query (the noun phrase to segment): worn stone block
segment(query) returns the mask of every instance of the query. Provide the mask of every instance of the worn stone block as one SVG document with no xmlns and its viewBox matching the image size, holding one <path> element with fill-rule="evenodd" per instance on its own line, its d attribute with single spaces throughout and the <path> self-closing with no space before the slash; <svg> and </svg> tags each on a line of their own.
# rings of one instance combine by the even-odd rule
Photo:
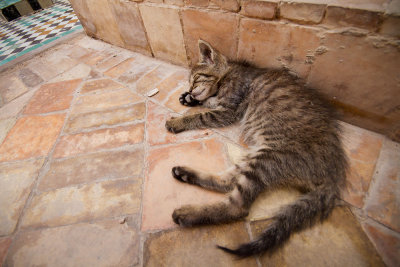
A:
<svg viewBox="0 0 400 267">
<path fill-rule="evenodd" d="M 0 236 L 12 234 L 14 231 L 20 216 L 30 193 L 39 173 L 39 171 L 43 164 L 44 159 L 40 159 L 36 160 L 24 161 L 8 164 L 0 164 L 0 187 L 2 191 L 0 195 Z M 2 262 L 0 254 L 0 263 Z"/>
<path fill-rule="evenodd" d="M 151 56 L 151 51 L 150 49 L 141 17 L 139 13 L 138 5 L 135 3 L 130 1 L 116 0 L 118 1 L 113 1 L 110 5 L 120 33 L 122 39 L 124 43 L 124 47 L 128 49 L 140 52 L 149 56 Z"/>
<path fill-rule="evenodd" d="M 83 79 L 90 78 L 93 73 L 92 69 L 90 66 L 81 63 L 77 65 L 69 70 L 57 76 L 50 81 L 53 82 L 57 82 L 70 80 Z"/>
<path fill-rule="evenodd" d="M 5 257 L 12 242 L 12 239 L 9 237 L 2 237 L 4 238 L 0 238 L 0 264 L 4 265 L 3 264 Z"/>
<path fill-rule="evenodd" d="M 264 19 L 272 19 L 276 16 L 277 3 L 263 1 L 245 0 L 241 2 L 241 4 L 242 8 L 240 13 L 246 16 L 255 18 Z"/>
<path fill-rule="evenodd" d="M 164 0 L 164 3 L 167 4 L 179 6 L 184 6 L 184 0 Z"/>
<path fill-rule="evenodd" d="M 176 90 L 181 87 L 185 87 L 186 90 L 190 89 L 189 88 L 188 82 L 189 76 L 189 72 L 185 71 L 177 71 L 157 85 L 157 89 L 159 90 L 159 94 L 158 92 L 154 97 L 151 98 L 158 100 L 162 103 L 167 99 L 170 94 Z"/>
<path fill-rule="evenodd" d="M 185 35 L 185 41 L 188 51 L 187 51 L 191 64 L 194 64 L 198 62 L 198 40 L 202 39 L 210 43 L 215 48 L 228 57 L 232 59 L 236 59 L 237 45 L 237 30 L 239 22 L 239 17 L 235 14 L 216 11 L 209 11 L 191 10 L 190 9 L 182 11 L 182 17 Z"/>
<path fill-rule="evenodd" d="M 90 220 L 138 213 L 140 209 L 141 191 L 141 179 L 138 178 L 134 179 L 121 179 L 94 183 L 78 186 L 68 187 L 46 192 L 35 196 L 26 211 L 22 220 L 22 227 L 29 228 L 56 226 L 70 224 Z"/>
<path fill-rule="evenodd" d="M 400 38 L 400 17 L 391 16 L 387 18 L 386 18 L 382 24 L 381 27 L 380 32 L 381 34 L 397 38 Z"/>
<path fill-rule="evenodd" d="M 131 65 L 131 68 L 126 72 L 119 77 L 118 80 L 130 86 L 135 86 L 137 81 L 143 76 L 154 69 L 159 65 L 159 63 L 155 61 L 148 58 L 145 59 L 147 60 L 144 60 L 136 61 L 136 64 Z"/>
<path fill-rule="evenodd" d="M 400 191 L 400 144 L 398 143 L 385 140 L 377 163 L 373 181 L 371 184 L 370 189 L 365 204 L 365 209 L 369 216 L 382 223 L 394 230 L 400 232 L 400 201 L 398 198 L 398 194 Z"/>
<path fill-rule="evenodd" d="M 64 157 L 72 155 L 97 151 L 101 149 L 108 149 L 128 145 L 136 144 L 142 142 L 144 137 L 144 123 L 127 126 L 122 126 L 114 128 L 105 129 L 84 133 L 62 136 L 56 147 L 53 155 L 55 158 Z"/>
<path fill-rule="evenodd" d="M 70 105 L 73 98 L 73 94 L 82 80 L 74 80 L 63 82 L 52 83 L 44 85 L 37 91 L 31 100 L 27 105 L 24 111 L 24 114 L 34 114 L 45 113 L 63 110 L 68 109 Z"/>
<path fill-rule="evenodd" d="M 240 5 L 239 6 L 238 0 L 210 0 L 211 4 L 213 4 L 224 10 L 228 10 L 229 11 L 235 12 L 239 11 Z"/>
<path fill-rule="evenodd" d="M 39 116 L 35 116 L 23 117 L 18 120 L 15 125 L 10 131 L 6 139 L 0 147 L 0 161 L 7 161 L 24 159 L 36 157 L 46 156 L 53 146 L 61 130 L 65 118 L 65 114 L 57 114 L 59 115 Z"/>
<path fill-rule="evenodd" d="M 91 12 L 90 11 L 88 6 L 88 2 L 84 0 L 70 0 L 70 2 L 74 10 L 74 11 L 85 30 L 88 35 L 90 36 L 94 36 L 97 31 L 97 29 L 94 23 Z"/>
<path fill-rule="evenodd" d="M 359 208 L 362 208 L 364 204 L 364 199 L 368 192 L 375 168 L 381 149 L 383 140 L 383 136 L 379 135 L 351 125 L 343 124 L 343 133 L 342 138 L 345 151 L 349 159 L 350 168 L 347 174 L 347 180 L 345 188 L 342 195 L 344 199 L 351 204 Z"/>
<path fill-rule="evenodd" d="M 162 65 L 161 65 L 146 74 L 139 79 L 136 84 L 136 91 L 141 94 L 145 94 L 154 88 L 163 80 L 169 76 L 174 70 L 172 70 L 166 66 Z"/>
<path fill-rule="evenodd" d="M 70 117 L 65 126 L 64 131 L 68 133 L 76 132 L 90 128 L 94 127 L 105 126 L 109 126 L 123 123 L 132 122 L 143 119 L 145 114 L 145 103 L 139 103 L 132 106 L 120 108 L 117 108 L 105 111 L 99 111 L 76 115 L 77 116 Z"/>
<path fill-rule="evenodd" d="M 101 79 L 97 80 L 94 80 L 86 82 L 83 84 L 81 90 L 80 88 L 80 93 L 83 94 L 93 92 L 98 92 L 111 90 L 120 89 L 124 87 L 125 86 L 121 84 L 110 79 Z"/>
<path fill-rule="evenodd" d="M 350 123 L 375 131 L 383 133 L 390 133 L 395 122 L 399 121 L 400 115 L 397 109 L 400 92 L 398 88 L 397 70 L 400 69 L 400 53 L 395 47 L 382 42 L 378 39 L 370 38 L 365 38 L 344 33 L 326 33 L 323 41 L 323 45 L 327 52 L 316 57 L 311 70 L 308 80 L 308 84 L 313 87 L 318 88 L 331 99 L 343 114 L 343 120 Z M 380 88 L 379 94 L 376 93 L 376 88 Z"/>
<path fill-rule="evenodd" d="M 4 105 L 4 104 L 8 103 L 26 92 L 29 90 L 17 75 L 10 73 L 2 73 L 4 74 L 0 76 L 0 106 Z"/>
<path fill-rule="evenodd" d="M 9 131 L 14 125 L 16 121 L 16 118 L 7 118 L 9 119 L 4 119 L 0 120 L 0 144 L 3 143 L 3 142 Z"/>
<path fill-rule="evenodd" d="M 46 191 L 79 184 L 95 181 L 101 179 L 112 179 L 136 176 L 141 174 L 143 166 L 143 149 L 136 149 L 134 150 L 111 151 L 94 153 L 85 155 L 81 155 L 66 159 L 54 160 L 44 176 L 40 181 L 38 189 L 42 191 Z"/>
<path fill-rule="evenodd" d="M 24 108 L 29 101 L 32 97 L 35 92 L 34 90 L 31 90 L 9 103 L 0 108 L 0 119 L 8 118 L 17 116 Z"/>
<path fill-rule="evenodd" d="M 43 82 L 43 79 L 33 72 L 28 68 L 22 68 L 18 75 L 22 82 L 28 87 L 33 87 L 38 85 Z"/>
<path fill-rule="evenodd" d="M 325 17 L 323 21 L 324 24 L 334 27 L 356 27 L 364 29 L 371 31 L 375 31 L 377 30 L 382 19 L 380 13 L 365 10 L 345 8 L 332 6 L 328 6 Z"/>
<path fill-rule="evenodd" d="M 310 70 L 310 64 L 315 56 L 315 51 L 320 47 L 320 39 L 318 36 L 318 30 L 313 29 L 301 26 L 251 19 L 241 19 L 238 58 L 250 61 L 262 67 L 266 67 L 279 68 L 285 66 L 291 69 L 302 77 L 307 77 Z"/>
<path fill-rule="evenodd" d="M 386 9 L 386 13 L 398 16 L 400 16 L 400 2 L 398 1 L 390 1 L 390 3 L 388 5 Z"/>
<path fill-rule="evenodd" d="M 371 220 L 367 220 L 362 223 L 364 230 L 372 242 L 374 243 L 377 250 L 382 257 L 387 266 L 397 266 L 400 261 L 400 256 L 398 252 L 400 248 L 400 237 L 398 233 L 386 228 L 383 226 Z"/>
<path fill-rule="evenodd" d="M 187 66 L 187 60 L 183 36 L 182 27 L 180 21 L 178 9 L 141 5 L 140 10 L 149 39 L 152 50 L 154 53 L 155 57 L 170 61 L 177 64 Z"/>
<path fill-rule="evenodd" d="M 124 61 L 104 72 L 105 75 L 113 78 L 117 78 L 126 72 L 132 67 L 133 63 L 135 63 L 135 59 L 133 58 L 129 58 Z"/>
<path fill-rule="evenodd" d="M 72 108 L 71 114 L 75 115 L 77 114 L 86 113 L 108 109 L 122 106 L 136 103 L 142 100 L 142 98 L 136 94 L 131 92 L 129 89 L 124 88 L 117 90 L 110 91 L 106 91 L 96 94 L 88 94 L 80 96 L 77 98 Z"/>
<path fill-rule="evenodd" d="M 249 238 L 244 223 L 241 222 L 227 225 L 198 227 L 175 230 L 173 231 L 150 234 L 145 243 L 144 250 L 144 266 L 152 267 L 159 266 L 233 266 L 258 266 L 254 257 L 250 257 L 246 259 L 238 260 L 234 260 L 231 256 L 216 248 L 216 244 L 229 247 L 233 247 L 243 242 L 248 242 Z"/>
<path fill-rule="evenodd" d="M 91 223 L 84 223 L 54 228 L 43 229 L 36 231 L 31 231 L 18 235 L 11 249 L 8 254 L 5 264 L 7 266 L 69 266 L 73 265 L 82 266 L 132 266 L 138 264 L 139 260 L 139 250 L 140 236 L 134 225 L 136 217 L 128 217 L 127 224 L 120 224 L 118 219 L 98 221 Z"/>
<path fill-rule="evenodd" d="M 92 33 L 97 37 L 108 42 L 119 46 L 123 46 L 123 41 L 120 34 L 118 26 L 118 18 L 115 17 L 112 11 L 111 5 L 114 4 L 114 1 L 110 4 L 109 0 L 87 0 L 86 3 L 88 9 L 91 15 L 91 21 L 94 25 L 93 29 L 96 30 Z"/>
<path fill-rule="evenodd" d="M 207 7 L 209 4 L 209 0 L 184 0 L 185 6 L 203 7 Z"/>
<path fill-rule="evenodd" d="M 263 266 L 362 266 L 368 265 L 373 266 L 385 266 L 381 258 L 355 218 L 349 210 L 345 208 L 336 208 L 333 212 L 329 219 L 320 224 L 317 224 L 310 228 L 298 233 L 292 234 L 287 244 L 273 254 L 265 254 L 260 257 L 260 261 Z M 269 226 L 270 221 L 259 221 L 251 223 L 252 235 L 256 237 Z"/>
<path fill-rule="evenodd" d="M 280 13 L 280 17 L 304 24 L 316 24 L 321 22 L 324 16 L 326 6 L 324 5 L 305 3 L 282 2 L 279 7 Z"/>
<path fill-rule="evenodd" d="M 113 55 L 96 64 L 96 69 L 97 69 L 102 72 L 105 72 L 111 68 L 119 64 L 124 61 L 128 58 L 130 57 L 130 53 L 127 51 L 121 51 L 119 49 L 115 50 L 110 50 L 106 52 L 111 55 Z"/>
<path fill-rule="evenodd" d="M 31 69 L 31 70 L 45 81 L 49 81 L 56 76 L 72 68 L 78 64 L 78 61 L 69 57 L 65 56 L 61 56 L 56 54 L 52 54 L 50 50 L 41 57 L 35 57 L 27 64 L 27 68 Z"/>
</svg>

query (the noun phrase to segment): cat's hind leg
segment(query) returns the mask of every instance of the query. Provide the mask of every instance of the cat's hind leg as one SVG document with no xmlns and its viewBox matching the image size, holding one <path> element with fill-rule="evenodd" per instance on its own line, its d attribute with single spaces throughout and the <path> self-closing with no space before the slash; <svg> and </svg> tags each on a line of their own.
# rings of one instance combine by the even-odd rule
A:
<svg viewBox="0 0 400 267">
<path fill-rule="evenodd" d="M 233 190 L 236 182 L 236 178 L 237 172 L 235 169 L 226 171 L 225 173 L 220 176 L 218 176 L 211 174 L 199 171 L 193 169 L 188 167 L 177 166 L 172 168 L 172 174 L 174 178 L 180 181 L 199 186 L 206 189 L 219 192 L 225 193 L 229 192 Z"/>
<path fill-rule="evenodd" d="M 238 220 L 247 216 L 249 211 L 250 205 L 264 188 L 264 186 L 257 181 L 249 179 L 242 174 L 238 178 L 238 180 L 230 194 L 227 195 L 227 199 L 221 202 L 207 205 L 187 205 L 177 209 L 173 212 L 172 217 L 174 222 L 182 226 L 189 226 L 207 224 L 212 224 L 227 223 L 233 221 Z"/>
</svg>

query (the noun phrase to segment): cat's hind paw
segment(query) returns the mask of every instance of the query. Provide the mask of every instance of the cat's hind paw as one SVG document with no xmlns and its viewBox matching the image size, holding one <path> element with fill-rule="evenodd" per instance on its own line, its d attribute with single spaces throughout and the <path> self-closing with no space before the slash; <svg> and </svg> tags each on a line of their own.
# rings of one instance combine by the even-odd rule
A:
<svg viewBox="0 0 400 267">
<path fill-rule="evenodd" d="M 192 224 L 193 209 L 189 206 L 184 206 L 182 207 L 174 210 L 174 211 L 172 215 L 172 218 L 175 223 L 181 226 L 191 226 Z"/>
<path fill-rule="evenodd" d="M 180 96 L 179 101 L 182 105 L 187 106 L 193 106 L 200 105 L 201 103 L 201 102 L 193 98 L 191 94 L 189 92 L 185 92 Z"/>
<path fill-rule="evenodd" d="M 172 118 L 169 120 L 167 120 L 165 126 L 168 131 L 175 134 L 179 133 L 183 131 L 185 131 L 185 127 L 181 118 Z"/>
</svg>

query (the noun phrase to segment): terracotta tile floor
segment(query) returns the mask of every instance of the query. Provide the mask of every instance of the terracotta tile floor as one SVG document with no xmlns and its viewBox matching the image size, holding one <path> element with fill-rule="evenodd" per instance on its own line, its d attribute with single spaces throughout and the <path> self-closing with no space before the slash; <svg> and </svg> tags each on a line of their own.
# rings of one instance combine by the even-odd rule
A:
<svg viewBox="0 0 400 267">
<path fill-rule="evenodd" d="M 241 260 L 236 260 L 215 248 L 216 244 L 231 246 L 250 240 L 269 224 L 269 219 L 279 207 L 295 199 L 299 193 L 292 191 L 281 191 L 264 194 L 258 198 L 246 220 L 228 225 L 199 227 L 183 229 L 176 226 L 171 219 L 173 209 L 183 204 L 219 201 L 223 196 L 177 182 L 171 176 L 170 170 L 173 165 L 189 164 L 198 168 L 218 173 L 232 166 L 246 149 L 241 144 L 235 127 L 223 129 L 195 131 L 174 135 L 167 132 L 164 127 L 165 119 L 194 111 L 180 105 L 177 97 L 187 86 L 188 70 L 128 51 L 80 35 L 0 74 L 0 89 L 0 262 L 7 266 L 382 266 L 398 266 L 400 262 L 400 163 L 400 145 L 378 134 L 344 123 L 344 143 L 351 162 L 348 184 L 343 196 L 347 206 L 337 208 L 327 221 L 292 237 L 288 244 L 273 254 Z M 150 99 L 145 94 L 156 86 L 161 92 Z"/>
</svg>

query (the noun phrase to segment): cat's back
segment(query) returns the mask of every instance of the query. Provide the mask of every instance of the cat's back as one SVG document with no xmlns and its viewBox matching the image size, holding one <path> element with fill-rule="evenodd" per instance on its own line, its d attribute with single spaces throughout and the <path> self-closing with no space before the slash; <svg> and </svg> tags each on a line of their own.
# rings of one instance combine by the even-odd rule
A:
<svg viewBox="0 0 400 267">
<path fill-rule="evenodd" d="M 319 93 L 316 90 L 306 87 L 302 81 L 285 70 L 264 70 L 255 77 L 251 83 L 248 98 L 248 107 L 243 121 L 245 134 L 250 138 L 252 134 L 259 141 L 260 135 L 267 138 L 270 137 L 277 139 L 281 139 L 283 143 L 292 143 L 297 141 L 300 144 L 306 142 L 310 143 L 321 142 L 327 138 L 337 136 L 338 126 L 335 113 L 326 99 Z"/>
</svg>

